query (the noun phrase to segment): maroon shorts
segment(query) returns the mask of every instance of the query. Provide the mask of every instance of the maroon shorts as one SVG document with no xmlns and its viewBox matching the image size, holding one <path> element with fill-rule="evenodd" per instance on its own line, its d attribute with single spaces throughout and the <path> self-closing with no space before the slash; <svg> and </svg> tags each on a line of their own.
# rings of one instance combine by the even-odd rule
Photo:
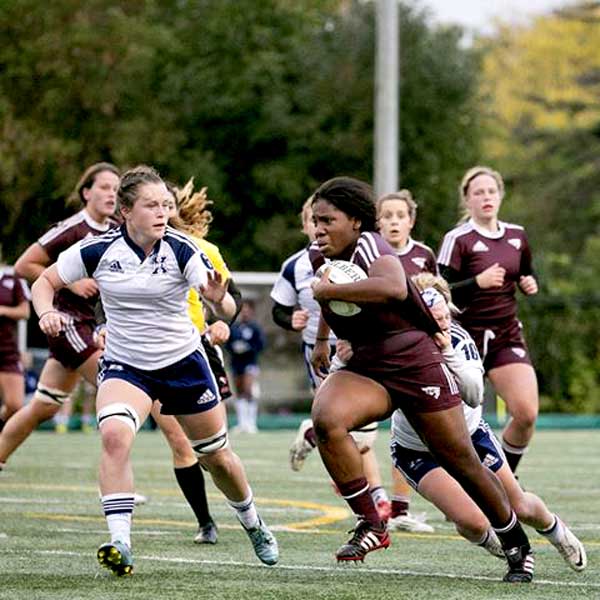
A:
<svg viewBox="0 0 600 600">
<path fill-rule="evenodd" d="M 508 364 L 519 363 L 532 365 L 528 349 L 522 331 L 522 323 L 515 318 L 507 323 L 488 328 L 470 326 L 466 328 L 473 338 L 481 355 L 486 373 L 492 369 Z"/>
<path fill-rule="evenodd" d="M 417 413 L 442 411 L 461 404 L 462 401 L 456 381 L 446 365 L 441 364 L 432 364 L 406 374 L 399 370 L 395 373 L 391 372 L 383 373 L 378 370 L 364 374 L 384 386 L 390 395 L 394 407 L 407 412 Z"/>
<path fill-rule="evenodd" d="M 23 375 L 24 371 L 19 351 L 6 351 L 4 352 L 0 352 L 0 372 L 5 373 L 13 373 Z"/>
<path fill-rule="evenodd" d="M 98 349 L 94 341 L 94 335 L 95 323 L 88 321 L 77 321 L 71 318 L 68 323 L 58 336 L 54 337 L 47 336 L 49 348 L 49 357 L 54 359 L 61 363 L 64 367 L 71 370 L 75 370 L 81 366 L 91 355 L 95 353 Z"/>
</svg>

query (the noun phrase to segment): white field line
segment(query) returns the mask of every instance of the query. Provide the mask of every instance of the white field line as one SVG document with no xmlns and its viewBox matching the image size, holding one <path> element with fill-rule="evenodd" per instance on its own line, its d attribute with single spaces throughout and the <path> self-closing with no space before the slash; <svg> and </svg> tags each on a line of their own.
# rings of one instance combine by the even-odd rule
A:
<svg viewBox="0 0 600 600">
<path fill-rule="evenodd" d="M 309 565 L 278 565 L 274 567 L 270 567 L 253 562 L 212 560 L 204 560 L 146 555 L 139 555 L 135 559 L 157 562 L 181 564 L 189 564 L 206 565 L 222 567 L 237 567 L 291 571 L 341 573 L 344 567 L 329 567 Z M 347 571 L 352 574 L 356 573 L 421 577 L 441 579 L 476 581 L 482 581 L 496 583 L 500 583 L 500 579 L 494 577 L 465 575 L 436 572 L 421 572 L 398 569 L 371 568 L 356 566 Z M 600 589 L 600 584 L 579 582 L 570 582 L 534 579 L 534 586 L 544 586 L 586 589 Z M 33 554 L 61 556 L 71 556 L 89 558 L 89 554 L 69 551 L 34 551 Z"/>
</svg>

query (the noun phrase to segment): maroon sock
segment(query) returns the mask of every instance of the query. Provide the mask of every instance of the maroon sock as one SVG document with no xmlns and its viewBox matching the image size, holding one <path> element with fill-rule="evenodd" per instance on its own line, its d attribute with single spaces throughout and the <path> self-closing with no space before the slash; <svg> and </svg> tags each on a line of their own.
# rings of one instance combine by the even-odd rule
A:
<svg viewBox="0 0 600 600">
<path fill-rule="evenodd" d="M 405 516 L 408 512 L 409 506 L 408 502 L 396 500 L 392 498 L 391 505 L 391 518 L 394 518 L 398 516 Z"/>
<path fill-rule="evenodd" d="M 354 513 L 358 517 L 367 521 L 377 528 L 381 528 L 381 520 L 378 513 L 369 490 L 369 485 L 365 477 L 362 477 L 346 483 L 338 483 L 337 485 L 341 495 L 348 504 Z"/>
<path fill-rule="evenodd" d="M 304 436 L 305 439 L 313 448 L 316 447 L 317 443 L 315 431 L 313 427 L 311 427 L 305 431 Z"/>
</svg>

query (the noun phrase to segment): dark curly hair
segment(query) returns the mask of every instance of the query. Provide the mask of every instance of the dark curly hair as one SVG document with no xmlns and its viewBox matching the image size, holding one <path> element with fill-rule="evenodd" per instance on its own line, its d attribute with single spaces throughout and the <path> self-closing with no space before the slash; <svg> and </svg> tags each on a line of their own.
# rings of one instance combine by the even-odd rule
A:
<svg viewBox="0 0 600 600">
<path fill-rule="evenodd" d="M 323 183 L 315 192 L 313 196 L 312 204 L 321 199 L 330 203 L 344 213 L 361 221 L 360 231 L 376 231 L 376 207 L 374 193 L 370 185 L 360 180 L 349 177 L 336 177 Z"/>
</svg>

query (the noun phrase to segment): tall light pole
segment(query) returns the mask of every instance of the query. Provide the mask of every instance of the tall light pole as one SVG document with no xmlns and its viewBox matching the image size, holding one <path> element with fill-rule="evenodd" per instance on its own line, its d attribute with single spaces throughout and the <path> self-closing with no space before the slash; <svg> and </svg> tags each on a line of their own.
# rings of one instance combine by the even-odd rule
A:
<svg viewBox="0 0 600 600">
<path fill-rule="evenodd" d="M 398 0 L 376 0 L 376 39 L 375 96 L 374 183 L 376 197 L 398 190 L 399 156 L 399 29 Z"/>
</svg>

